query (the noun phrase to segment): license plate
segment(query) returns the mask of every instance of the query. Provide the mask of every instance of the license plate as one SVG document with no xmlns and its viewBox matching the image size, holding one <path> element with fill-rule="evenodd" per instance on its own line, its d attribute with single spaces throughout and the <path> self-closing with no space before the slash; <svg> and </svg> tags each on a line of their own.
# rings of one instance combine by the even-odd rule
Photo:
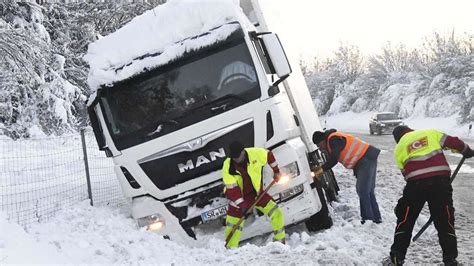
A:
<svg viewBox="0 0 474 266">
<path fill-rule="evenodd" d="M 201 214 L 201 219 L 202 217 L 203 222 L 205 222 L 216 219 L 226 214 L 228 206 L 227 205 L 223 205 L 225 206 L 222 206 L 212 210 L 210 210 Z"/>
</svg>

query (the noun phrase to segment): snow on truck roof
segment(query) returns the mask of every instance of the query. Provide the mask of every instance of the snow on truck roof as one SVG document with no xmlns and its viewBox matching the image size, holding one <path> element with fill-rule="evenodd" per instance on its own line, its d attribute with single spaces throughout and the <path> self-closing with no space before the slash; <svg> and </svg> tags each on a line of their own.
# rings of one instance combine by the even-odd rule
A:
<svg viewBox="0 0 474 266">
<path fill-rule="evenodd" d="M 239 5 L 239 0 L 172 0 L 136 17 L 117 31 L 100 39 L 89 45 L 87 53 L 84 57 L 90 67 L 88 81 L 90 88 L 94 91 L 103 85 L 109 85 L 129 78 L 146 70 L 155 68 L 181 56 L 186 52 L 206 46 L 225 39 L 241 26 L 237 23 L 230 23 L 237 21 L 241 23 L 246 21 L 245 16 Z"/>
</svg>

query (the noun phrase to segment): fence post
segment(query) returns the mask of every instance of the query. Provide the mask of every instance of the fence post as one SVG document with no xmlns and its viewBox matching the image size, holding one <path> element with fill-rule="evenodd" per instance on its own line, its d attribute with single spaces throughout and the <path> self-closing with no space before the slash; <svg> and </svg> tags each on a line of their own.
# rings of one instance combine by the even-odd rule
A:
<svg viewBox="0 0 474 266">
<path fill-rule="evenodd" d="M 91 186 L 90 177 L 88 160 L 87 153 L 85 138 L 85 128 L 83 128 L 80 130 L 81 134 L 81 138 L 83 150 L 84 161 L 86 176 L 88 190 L 88 194 L 90 201 L 91 206 L 93 206 L 93 202 Z"/>
</svg>

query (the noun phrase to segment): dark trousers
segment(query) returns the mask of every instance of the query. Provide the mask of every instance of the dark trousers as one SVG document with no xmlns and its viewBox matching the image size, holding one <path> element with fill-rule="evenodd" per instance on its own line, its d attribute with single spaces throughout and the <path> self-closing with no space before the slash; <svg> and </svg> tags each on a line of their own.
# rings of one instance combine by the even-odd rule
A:
<svg viewBox="0 0 474 266">
<path fill-rule="evenodd" d="M 417 218 L 425 203 L 428 202 L 429 210 L 435 226 L 438 232 L 439 243 L 442 249 L 444 262 L 453 260 L 458 256 L 457 243 L 454 226 L 454 212 L 452 196 L 452 187 L 450 183 L 449 177 L 436 176 L 424 179 L 412 181 L 408 181 L 404 189 L 402 198 L 400 198 L 395 209 L 395 213 L 397 217 L 397 224 L 395 230 L 394 242 L 391 248 L 391 257 L 395 256 L 399 260 L 403 260 L 410 242 L 413 228 Z"/>
</svg>

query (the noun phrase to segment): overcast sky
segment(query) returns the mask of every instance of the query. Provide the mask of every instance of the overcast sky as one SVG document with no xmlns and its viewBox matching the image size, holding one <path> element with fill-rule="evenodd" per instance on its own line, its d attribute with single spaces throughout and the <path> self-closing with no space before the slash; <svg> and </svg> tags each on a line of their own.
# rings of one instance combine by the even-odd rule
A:
<svg viewBox="0 0 474 266">
<path fill-rule="evenodd" d="M 410 47 L 414 47 L 421 43 L 422 39 L 436 31 L 444 34 L 455 28 L 455 33 L 461 34 L 467 31 L 474 34 L 474 0 L 290 0 L 261 0 L 267 17 L 275 22 L 278 28 L 273 31 L 279 32 L 284 42 L 289 42 L 305 57 L 311 57 L 315 55 L 326 57 L 338 48 L 340 41 L 358 45 L 365 54 L 375 54 L 382 45 L 388 41 L 395 43 L 403 43 Z"/>
</svg>

